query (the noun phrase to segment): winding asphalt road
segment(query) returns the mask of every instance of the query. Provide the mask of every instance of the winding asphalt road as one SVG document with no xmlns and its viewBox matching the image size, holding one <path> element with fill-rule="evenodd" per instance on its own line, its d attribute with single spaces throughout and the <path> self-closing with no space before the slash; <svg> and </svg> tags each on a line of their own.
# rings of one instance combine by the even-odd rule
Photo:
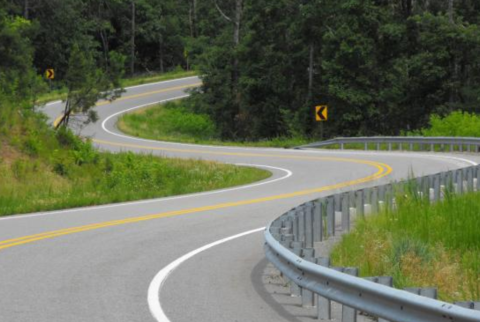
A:
<svg viewBox="0 0 480 322">
<path fill-rule="evenodd" d="M 182 97 L 187 89 L 197 85 L 199 80 L 193 77 L 183 79 L 129 88 L 121 99 L 112 103 L 99 103 L 98 110 L 101 121 L 84 128 L 80 134 L 91 137 L 100 149 L 115 151 L 128 150 L 140 153 L 151 153 L 170 157 L 193 158 L 263 167 L 272 172 L 272 177 L 257 184 L 220 191 L 144 201 L 35 214 L 13 216 L 0 219 L 0 321 L 49 321 L 205 321 L 296 321 L 298 317 L 291 315 L 272 299 L 262 284 L 261 276 L 266 264 L 263 253 L 261 228 L 287 210 L 307 200 L 357 186 L 371 186 L 407 176 L 412 169 L 418 175 L 466 166 L 480 159 L 473 155 L 420 154 L 404 152 L 311 151 L 258 148 L 215 147 L 158 142 L 128 137 L 114 127 L 119 114 L 144 105 Z M 45 113 L 53 120 L 62 112 L 61 102 L 45 106 Z M 232 240 L 222 240 L 244 232 L 250 233 Z M 218 241 L 224 241 L 205 249 L 198 248 Z"/>
</svg>

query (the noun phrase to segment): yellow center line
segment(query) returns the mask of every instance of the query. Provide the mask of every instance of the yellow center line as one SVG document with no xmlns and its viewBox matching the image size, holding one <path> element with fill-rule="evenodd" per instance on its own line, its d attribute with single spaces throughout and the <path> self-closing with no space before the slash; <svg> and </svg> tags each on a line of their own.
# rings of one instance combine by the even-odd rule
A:
<svg viewBox="0 0 480 322">
<path fill-rule="evenodd" d="M 0 241 L 0 250 L 38 241 L 86 231 L 109 227 L 135 223 L 155 219 L 170 217 L 207 211 L 260 203 L 289 198 L 336 189 L 376 180 L 385 176 L 392 172 L 392 168 L 385 164 L 370 161 L 351 159 L 342 159 L 345 162 L 368 164 L 377 168 L 377 172 L 369 176 L 358 179 L 312 189 L 253 199 L 234 202 L 230 202 L 207 206 L 167 212 L 111 221 L 69 228 L 53 231 Z M 336 158 L 327 158 L 331 160 Z"/>
<path fill-rule="evenodd" d="M 171 91 L 190 88 L 197 87 L 201 85 L 201 82 L 198 82 L 193 84 L 166 88 L 166 89 L 157 90 L 148 92 L 121 97 L 111 102 L 107 100 L 108 101 L 102 101 L 95 104 L 96 107 L 110 104 L 116 102 L 133 99 L 152 95 Z M 56 127 L 62 118 L 63 117 L 63 113 L 55 119 L 52 126 Z"/>
<path fill-rule="evenodd" d="M 227 208 L 266 202 L 295 197 L 337 189 L 377 180 L 388 175 L 392 172 L 392 168 L 386 164 L 378 162 L 365 160 L 344 158 L 285 155 L 274 153 L 269 154 L 265 153 L 221 152 L 199 150 L 144 146 L 134 144 L 118 143 L 94 139 L 95 142 L 108 145 L 153 150 L 160 150 L 173 152 L 192 153 L 231 156 L 254 157 L 262 157 L 286 159 L 329 161 L 345 162 L 369 165 L 376 168 L 377 172 L 371 175 L 358 179 L 321 187 L 260 198 L 253 199 L 234 202 L 230 202 L 207 206 L 167 212 L 104 222 L 74 227 L 52 231 L 31 235 L 0 241 L 0 250 L 33 242 L 96 229 L 140 222 L 148 220 L 163 218 Z M 117 100 L 119 101 L 141 97 L 159 93 L 199 86 L 201 83 L 179 86 L 145 93 L 126 96 Z M 95 104 L 98 106 L 110 104 L 109 100 Z M 55 120 L 54 125 L 56 125 L 63 115 Z"/>
</svg>

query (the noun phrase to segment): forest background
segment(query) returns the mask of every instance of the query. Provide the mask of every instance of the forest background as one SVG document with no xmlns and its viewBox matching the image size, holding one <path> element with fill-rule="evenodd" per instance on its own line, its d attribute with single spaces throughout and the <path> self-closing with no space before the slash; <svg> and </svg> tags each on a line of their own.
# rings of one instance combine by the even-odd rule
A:
<svg viewBox="0 0 480 322">
<path fill-rule="evenodd" d="M 103 71 L 121 64 L 127 76 L 177 70 L 197 70 L 204 84 L 184 103 L 196 112 L 209 115 L 214 122 L 221 138 L 231 140 L 256 140 L 280 137 L 305 137 L 310 138 L 364 135 L 395 135 L 425 127 L 432 114 L 445 115 L 455 111 L 479 112 L 480 88 L 480 2 L 473 0 L 302 0 L 0 0 L 0 102 L 14 102 L 20 108 L 31 108 L 39 94 L 50 90 L 43 75 L 46 69 L 53 68 L 57 74 L 51 85 L 54 90 L 66 86 L 72 55 L 83 54 Z M 329 104 L 329 121 L 320 123 L 314 121 L 314 105 Z"/>
</svg>

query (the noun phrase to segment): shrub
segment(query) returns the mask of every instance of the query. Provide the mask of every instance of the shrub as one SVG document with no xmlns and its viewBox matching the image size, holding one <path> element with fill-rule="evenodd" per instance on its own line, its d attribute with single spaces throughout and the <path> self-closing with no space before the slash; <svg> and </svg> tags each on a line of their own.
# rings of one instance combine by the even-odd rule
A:
<svg viewBox="0 0 480 322">
<path fill-rule="evenodd" d="M 430 126 L 417 132 L 412 132 L 415 134 L 419 134 L 425 136 L 439 136 L 480 137 L 480 116 L 477 114 L 459 111 L 455 111 L 444 117 L 437 115 L 432 115 L 429 122 Z"/>
</svg>

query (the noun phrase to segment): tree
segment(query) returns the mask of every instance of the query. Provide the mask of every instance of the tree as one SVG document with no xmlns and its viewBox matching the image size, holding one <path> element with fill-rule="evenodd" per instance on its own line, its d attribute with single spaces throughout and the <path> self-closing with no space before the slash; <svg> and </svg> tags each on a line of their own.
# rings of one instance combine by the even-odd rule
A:
<svg viewBox="0 0 480 322">
<path fill-rule="evenodd" d="M 68 91 L 68 95 L 65 104 L 64 113 L 56 128 L 68 125 L 73 114 L 80 113 L 84 116 L 84 123 L 94 122 L 98 119 L 96 113 L 92 108 L 100 98 L 112 101 L 121 96 L 124 90 L 121 86 L 120 81 L 123 74 L 125 61 L 125 57 L 113 51 L 109 53 L 109 67 L 105 70 L 97 67 L 94 59 L 89 50 L 81 50 L 79 46 L 75 44 L 72 49 L 69 61 L 69 66 L 66 74 L 65 81 Z"/>
</svg>

